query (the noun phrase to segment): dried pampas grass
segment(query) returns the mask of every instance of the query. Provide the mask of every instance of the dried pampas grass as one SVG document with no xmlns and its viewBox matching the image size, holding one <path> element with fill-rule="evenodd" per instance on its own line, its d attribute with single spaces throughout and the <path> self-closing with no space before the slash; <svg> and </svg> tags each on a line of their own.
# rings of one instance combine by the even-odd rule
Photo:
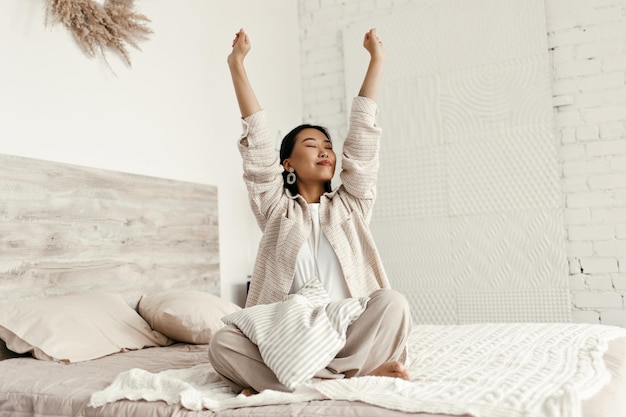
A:
<svg viewBox="0 0 626 417">
<path fill-rule="evenodd" d="M 141 40 L 146 40 L 152 32 L 146 25 L 150 21 L 147 17 L 134 11 L 133 6 L 133 0 L 105 0 L 103 5 L 92 0 L 46 0 L 47 4 L 46 23 L 50 14 L 55 20 L 64 24 L 73 34 L 78 43 L 85 52 L 93 57 L 99 50 L 104 57 L 105 48 L 111 49 L 118 53 L 129 66 L 131 65 L 130 56 L 127 49 L 127 44 L 139 49 L 137 42 Z"/>
</svg>

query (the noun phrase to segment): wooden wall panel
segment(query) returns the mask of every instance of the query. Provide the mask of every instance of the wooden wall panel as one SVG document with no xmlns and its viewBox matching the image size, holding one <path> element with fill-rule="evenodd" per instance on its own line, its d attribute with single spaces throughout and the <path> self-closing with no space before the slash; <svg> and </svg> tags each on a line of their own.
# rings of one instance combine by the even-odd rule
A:
<svg viewBox="0 0 626 417">
<path fill-rule="evenodd" d="M 138 300 L 139 294 L 172 288 L 199 289 L 220 295 L 218 232 L 217 187 L 20 157 L 0 155 L 0 302 L 49 295 L 93 291 L 122 292 L 131 303 Z"/>
</svg>

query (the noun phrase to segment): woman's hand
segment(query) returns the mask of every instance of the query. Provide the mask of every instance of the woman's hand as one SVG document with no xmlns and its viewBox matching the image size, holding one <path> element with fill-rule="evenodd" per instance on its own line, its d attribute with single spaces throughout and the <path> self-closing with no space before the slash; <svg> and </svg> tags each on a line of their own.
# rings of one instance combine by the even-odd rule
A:
<svg viewBox="0 0 626 417">
<path fill-rule="evenodd" d="M 376 33 L 376 29 L 372 28 L 365 34 L 363 44 L 366 50 L 370 53 L 371 59 L 384 59 L 385 55 L 385 52 L 383 48 L 382 41 L 377 37 Z"/>
<path fill-rule="evenodd" d="M 236 63 L 243 63 L 244 60 L 251 47 L 250 41 L 248 36 L 244 29 L 240 29 L 235 35 L 235 37 L 232 43 L 232 50 L 227 59 L 230 66 Z"/>
<path fill-rule="evenodd" d="M 250 41 L 248 36 L 244 30 L 240 29 L 236 34 L 232 44 L 232 50 L 227 59 L 238 103 L 242 117 L 245 118 L 258 111 L 262 108 L 261 107 L 247 76 L 244 64 L 244 60 L 251 47 Z"/>
<path fill-rule="evenodd" d="M 370 60 L 365 77 L 358 95 L 367 97 L 373 100 L 377 100 L 385 55 L 382 43 L 377 36 L 375 29 L 371 29 L 365 34 L 364 38 L 363 45 L 370 54 Z"/>
</svg>

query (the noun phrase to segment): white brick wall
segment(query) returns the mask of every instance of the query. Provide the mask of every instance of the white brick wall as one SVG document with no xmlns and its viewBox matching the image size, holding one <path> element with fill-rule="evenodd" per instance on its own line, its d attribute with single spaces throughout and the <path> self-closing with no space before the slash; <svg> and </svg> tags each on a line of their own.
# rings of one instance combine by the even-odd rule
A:
<svg viewBox="0 0 626 417">
<path fill-rule="evenodd" d="M 555 128 L 561 144 L 560 152 L 564 217 L 566 233 L 574 321 L 620 325 L 626 327 L 626 308 L 624 302 L 626 285 L 626 0 L 545 0 L 548 43 L 552 57 Z M 301 59 L 303 78 L 303 113 L 305 121 L 324 124 L 341 137 L 344 133 L 347 107 L 344 96 L 342 29 L 356 21 L 385 14 L 419 1 L 415 0 L 299 0 Z"/>
<path fill-rule="evenodd" d="M 546 0 L 548 43 L 552 51 L 554 84 L 553 89 L 557 132 L 561 141 L 562 191 L 565 197 L 565 225 L 569 241 L 567 247 L 571 278 L 570 283 L 573 296 L 573 317 L 576 321 L 619 325 L 626 327 L 626 309 L 623 301 L 626 290 L 626 270 L 624 266 L 626 255 L 626 202 L 623 196 L 626 192 L 626 0 Z"/>
</svg>

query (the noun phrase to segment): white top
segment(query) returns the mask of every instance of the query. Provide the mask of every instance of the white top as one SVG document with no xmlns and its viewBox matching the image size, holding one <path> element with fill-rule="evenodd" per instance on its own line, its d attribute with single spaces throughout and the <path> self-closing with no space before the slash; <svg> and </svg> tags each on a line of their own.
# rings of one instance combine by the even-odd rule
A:
<svg viewBox="0 0 626 417">
<path fill-rule="evenodd" d="M 308 206 L 312 222 L 312 230 L 310 235 L 303 245 L 298 254 L 293 282 L 291 287 L 290 294 L 296 293 L 311 279 L 317 276 L 324 287 L 326 289 L 331 300 L 339 300 L 351 297 L 338 258 L 325 235 L 321 230 L 319 215 L 319 203 L 311 203 Z"/>
</svg>

